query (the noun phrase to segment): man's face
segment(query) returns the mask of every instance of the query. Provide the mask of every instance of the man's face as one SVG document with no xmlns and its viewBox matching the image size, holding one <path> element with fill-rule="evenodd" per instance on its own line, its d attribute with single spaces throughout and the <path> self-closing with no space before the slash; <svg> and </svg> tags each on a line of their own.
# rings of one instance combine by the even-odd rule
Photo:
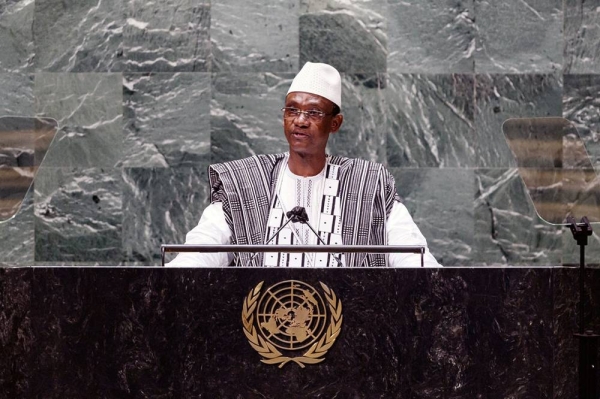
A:
<svg viewBox="0 0 600 399">
<path fill-rule="evenodd" d="M 304 111 L 316 110 L 328 114 L 319 120 L 310 119 L 306 114 L 301 114 L 294 118 L 288 118 L 284 117 L 284 132 L 290 148 L 290 152 L 294 152 L 301 155 L 316 155 L 325 154 L 325 149 L 330 133 L 334 133 L 338 131 L 342 122 L 342 115 L 339 114 L 335 116 L 331 115 L 334 105 L 331 101 L 320 96 L 308 93 L 300 92 L 292 92 L 287 95 L 285 103 L 285 107 L 295 108 Z"/>
</svg>

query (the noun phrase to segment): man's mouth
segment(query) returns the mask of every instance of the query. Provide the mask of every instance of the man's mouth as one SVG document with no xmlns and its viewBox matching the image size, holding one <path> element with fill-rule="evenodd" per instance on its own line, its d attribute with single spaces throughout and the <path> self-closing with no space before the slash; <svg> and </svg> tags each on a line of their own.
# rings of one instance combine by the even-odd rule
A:
<svg viewBox="0 0 600 399">
<path fill-rule="evenodd" d="M 293 133 L 292 131 L 292 136 L 296 138 L 303 138 L 308 137 L 308 135 L 304 133 L 295 131 Z"/>
</svg>

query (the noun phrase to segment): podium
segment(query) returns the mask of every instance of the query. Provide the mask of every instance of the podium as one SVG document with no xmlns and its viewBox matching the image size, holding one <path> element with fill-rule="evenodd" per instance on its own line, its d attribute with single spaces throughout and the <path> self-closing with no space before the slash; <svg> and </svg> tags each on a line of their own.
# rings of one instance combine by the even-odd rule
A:
<svg viewBox="0 0 600 399">
<path fill-rule="evenodd" d="M 0 397 L 75 397 L 134 398 L 140 397 L 277 398 L 335 397 L 436 398 L 577 397 L 577 342 L 571 337 L 576 324 L 577 268 L 526 268 L 360 269 L 197 268 L 193 269 L 100 267 L 66 268 L 24 268 L 0 270 Z M 319 364 L 266 364 L 245 335 L 242 317 L 244 299 L 263 280 L 262 293 L 273 284 L 291 280 L 300 281 L 317 288 L 326 283 L 342 304 L 343 323 L 338 337 Z M 586 315 L 590 326 L 600 326 L 600 270 L 588 269 L 590 314 Z"/>
</svg>

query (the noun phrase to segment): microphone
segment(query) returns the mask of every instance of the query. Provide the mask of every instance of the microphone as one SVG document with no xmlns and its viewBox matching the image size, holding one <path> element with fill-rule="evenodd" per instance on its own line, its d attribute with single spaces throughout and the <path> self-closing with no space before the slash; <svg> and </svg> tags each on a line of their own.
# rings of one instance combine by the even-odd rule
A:
<svg viewBox="0 0 600 399">
<path fill-rule="evenodd" d="M 317 238 L 322 245 L 327 245 L 311 225 L 308 221 L 309 219 L 305 207 L 296 206 L 290 211 L 285 214 L 293 223 L 298 222 L 302 224 L 306 224 Z M 330 253 L 336 261 L 339 268 L 343 266 L 340 258 L 336 256 L 332 253 Z"/>
<path fill-rule="evenodd" d="M 309 220 L 306 210 L 304 207 L 296 206 L 291 210 L 286 213 L 286 215 L 291 221 L 295 223 L 298 222 L 308 224 L 308 220 Z"/>
<path fill-rule="evenodd" d="M 265 245 L 269 244 L 279 233 L 279 232 L 291 222 L 296 223 L 306 224 L 317 238 L 322 245 L 327 245 L 318 234 L 312 226 L 308 223 L 309 219 L 305 207 L 296 206 L 285 214 L 288 219 L 265 243 Z M 343 266 L 340 258 L 330 253 L 336 261 L 339 268 Z M 258 254 L 259 253 L 254 253 L 247 263 L 247 266 L 250 266 L 253 261 Z"/>
</svg>

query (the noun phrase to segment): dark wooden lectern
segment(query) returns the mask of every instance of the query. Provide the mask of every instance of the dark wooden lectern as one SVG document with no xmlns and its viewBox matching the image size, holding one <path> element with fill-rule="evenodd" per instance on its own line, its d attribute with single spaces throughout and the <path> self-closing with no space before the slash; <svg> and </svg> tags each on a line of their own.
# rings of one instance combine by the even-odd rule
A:
<svg viewBox="0 0 600 399">
<path fill-rule="evenodd" d="M 576 325 L 577 269 L 557 268 L 332 269 L 197 268 L 191 269 L 143 268 L 25 268 L 0 270 L 0 398 L 286 398 L 508 398 L 572 398 L 577 396 L 577 345 L 571 334 Z M 338 337 L 319 364 L 265 364 L 245 333 L 242 315 L 244 299 L 263 280 L 262 293 L 271 285 L 288 280 L 298 280 L 317 288 L 326 283 L 342 303 L 343 323 Z M 589 270 L 591 307 L 587 324 L 597 328 L 600 323 L 600 270 Z"/>
</svg>

